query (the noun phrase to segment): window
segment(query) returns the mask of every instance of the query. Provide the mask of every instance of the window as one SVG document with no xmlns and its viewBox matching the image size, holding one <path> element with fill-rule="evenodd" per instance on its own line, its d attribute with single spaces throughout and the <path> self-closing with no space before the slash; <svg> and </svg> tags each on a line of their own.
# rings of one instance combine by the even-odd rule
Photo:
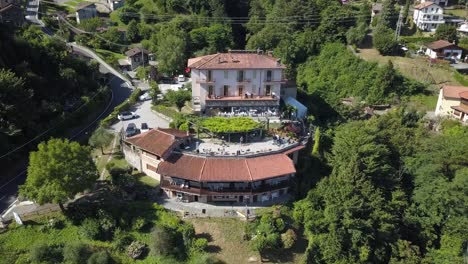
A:
<svg viewBox="0 0 468 264">
<path fill-rule="evenodd" d="M 272 79 L 272 72 L 273 71 L 269 70 L 268 69 L 266 77 L 266 81 L 271 81 Z"/>
<path fill-rule="evenodd" d="M 435 20 L 438 20 L 438 16 L 433 16 L 434 21 Z"/>
<path fill-rule="evenodd" d="M 229 75 L 227 70 L 225 70 L 224 73 L 224 78 L 227 79 L 228 79 Z"/>
<path fill-rule="evenodd" d="M 238 87 L 238 96 L 243 96 L 244 87 L 241 85 L 239 86 Z"/>
<path fill-rule="evenodd" d="M 229 96 L 229 86 L 228 85 L 224 85 L 223 90 L 223 96 Z"/>
<path fill-rule="evenodd" d="M 208 87 L 208 94 L 210 97 L 213 96 L 213 86 L 211 85 L 209 86 Z"/>
<path fill-rule="evenodd" d="M 241 70 L 237 72 L 237 81 L 239 82 L 243 82 L 244 80 L 244 71 Z"/>
<path fill-rule="evenodd" d="M 271 95 L 271 85 L 266 85 L 265 88 L 265 95 Z"/>
<path fill-rule="evenodd" d="M 256 79 L 257 73 L 257 71 L 255 70 L 253 70 L 252 77 L 252 79 Z"/>
<path fill-rule="evenodd" d="M 157 168 L 149 164 L 147 164 L 146 169 L 156 172 Z"/>
<path fill-rule="evenodd" d="M 212 81 L 212 71 L 210 70 L 208 70 L 207 75 L 207 81 Z"/>
</svg>

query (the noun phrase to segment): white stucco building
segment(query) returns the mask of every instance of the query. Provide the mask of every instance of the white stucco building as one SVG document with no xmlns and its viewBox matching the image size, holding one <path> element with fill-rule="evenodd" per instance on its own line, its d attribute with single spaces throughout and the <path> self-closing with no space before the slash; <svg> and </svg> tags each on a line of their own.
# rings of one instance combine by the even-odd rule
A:
<svg viewBox="0 0 468 264">
<path fill-rule="evenodd" d="M 265 54 L 260 51 L 230 51 L 227 53 L 220 53 L 189 59 L 188 66 L 191 70 L 192 86 L 192 102 L 194 111 L 204 113 L 213 111 L 230 112 L 234 112 L 238 111 L 243 112 L 253 111 L 274 113 L 278 113 L 279 103 L 281 92 L 281 84 L 286 82 L 283 75 L 284 66 L 279 59 L 273 57 L 271 53 Z"/>
<path fill-rule="evenodd" d="M 433 59 L 439 58 L 440 59 L 448 58 L 457 60 L 461 60 L 462 52 L 463 54 L 463 49 L 452 43 L 445 40 L 439 40 L 426 44 L 426 48 L 425 53 L 428 56 Z"/>
<path fill-rule="evenodd" d="M 413 20 L 416 26 L 420 29 L 426 31 L 430 31 L 434 32 L 440 24 L 444 24 L 445 23 L 443 15 L 443 8 L 440 6 L 432 2 L 426 1 L 414 7 Z"/>
</svg>

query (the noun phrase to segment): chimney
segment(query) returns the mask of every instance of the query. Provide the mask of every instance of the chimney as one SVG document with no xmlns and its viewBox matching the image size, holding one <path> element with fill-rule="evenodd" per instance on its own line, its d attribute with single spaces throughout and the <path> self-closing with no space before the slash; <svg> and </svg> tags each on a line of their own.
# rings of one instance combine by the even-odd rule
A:
<svg viewBox="0 0 468 264">
<path fill-rule="evenodd" d="M 278 67 L 279 66 L 281 65 L 281 59 L 277 59 L 276 62 Z"/>
</svg>

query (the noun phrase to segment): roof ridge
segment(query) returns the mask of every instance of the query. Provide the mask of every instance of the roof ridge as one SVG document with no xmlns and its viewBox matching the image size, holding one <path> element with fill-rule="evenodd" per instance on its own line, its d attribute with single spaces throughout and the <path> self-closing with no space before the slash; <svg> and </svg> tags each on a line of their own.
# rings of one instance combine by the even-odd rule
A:
<svg viewBox="0 0 468 264">
<path fill-rule="evenodd" d="M 205 157 L 203 163 L 201 170 L 200 171 L 199 180 L 198 178 L 199 182 L 201 182 L 201 180 L 205 166 L 206 162 L 207 159 Z"/>
<path fill-rule="evenodd" d="M 253 178 L 251 174 L 250 168 L 248 164 L 247 159 L 244 159 L 244 161 L 246 165 L 249 176 L 251 181 L 253 182 Z"/>
<path fill-rule="evenodd" d="M 169 133 L 162 130 L 161 130 L 161 128 L 157 127 L 159 128 L 155 129 L 160 132 L 170 136 L 175 140 L 176 138 L 174 135 Z M 165 129 L 163 128 L 162 129 Z"/>
<path fill-rule="evenodd" d="M 210 58 L 204 62 L 200 63 L 201 64 L 196 67 L 200 67 L 204 65 L 212 60 L 220 54 L 221 53 L 217 53 L 215 54 L 211 54 L 206 56 L 211 56 L 211 58 Z M 203 61 L 203 58 L 202 59 Z"/>
</svg>

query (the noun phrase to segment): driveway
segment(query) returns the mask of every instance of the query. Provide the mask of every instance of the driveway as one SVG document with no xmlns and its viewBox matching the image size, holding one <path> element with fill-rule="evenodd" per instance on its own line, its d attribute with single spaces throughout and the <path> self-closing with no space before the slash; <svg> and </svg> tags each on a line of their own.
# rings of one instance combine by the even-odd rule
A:
<svg viewBox="0 0 468 264">
<path fill-rule="evenodd" d="M 115 131 L 119 131 L 130 123 L 135 123 L 138 128 L 140 128 L 142 123 L 147 123 L 150 128 L 159 128 L 157 127 L 165 128 L 169 128 L 169 122 L 155 114 L 151 109 L 151 100 L 146 100 L 148 101 L 140 102 L 130 110 L 137 114 L 137 117 L 132 119 L 118 122 L 112 125 L 111 128 Z"/>
<path fill-rule="evenodd" d="M 180 89 L 182 86 L 187 84 L 191 82 L 190 78 L 186 78 L 188 79 L 184 82 L 179 82 L 176 84 L 158 84 L 159 88 L 163 94 L 165 94 L 170 90 L 176 91 Z"/>
</svg>

